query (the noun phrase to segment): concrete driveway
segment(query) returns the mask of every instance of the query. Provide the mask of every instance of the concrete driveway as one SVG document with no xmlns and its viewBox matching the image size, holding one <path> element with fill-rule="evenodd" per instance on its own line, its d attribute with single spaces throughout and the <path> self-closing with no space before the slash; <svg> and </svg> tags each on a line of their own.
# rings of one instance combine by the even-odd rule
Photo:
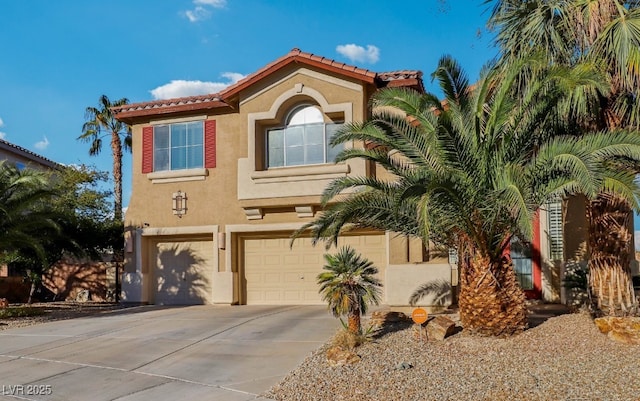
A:
<svg viewBox="0 0 640 401">
<path fill-rule="evenodd" d="M 0 399 L 67 400 L 217 400 L 231 401 L 253 400 L 280 380 L 312 351 L 317 348 L 334 334 L 339 324 L 323 306 L 196 306 L 167 308 L 147 306 L 105 313 L 89 317 L 54 322 L 23 328 L 0 331 Z"/>
</svg>

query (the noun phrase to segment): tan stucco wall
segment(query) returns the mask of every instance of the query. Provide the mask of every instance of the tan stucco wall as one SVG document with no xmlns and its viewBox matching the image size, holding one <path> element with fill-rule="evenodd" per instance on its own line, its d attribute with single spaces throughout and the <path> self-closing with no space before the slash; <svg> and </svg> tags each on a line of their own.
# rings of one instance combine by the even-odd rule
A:
<svg viewBox="0 0 640 401">
<path fill-rule="evenodd" d="M 275 184 L 280 188 L 280 195 L 260 200 L 245 199 L 243 205 L 238 199 L 238 160 L 248 158 L 248 114 L 267 111 L 279 96 L 299 83 L 314 89 L 323 94 L 329 104 L 353 103 L 353 119 L 360 120 L 364 117 L 362 104 L 366 102 L 364 90 L 354 82 L 345 81 L 346 88 L 336 84 L 337 77 L 319 78 L 317 72 L 297 73 L 289 68 L 240 94 L 239 112 L 225 115 L 208 115 L 207 119 L 216 119 L 217 167 L 209 170 L 203 181 L 189 181 L 153 184 L 141 170 L 142 127 L 150 123 L 145 120 L 133 126 L 132 195 L 126 215 L 126 224 L 134 226 L 164 227 L 247 223 L 244 207 L 265 207 L 265 210 L 282 206 L 304 205 L 313 200 L 318 204 L 320 194 L 329 180 L 315 180 L 311 182 L 298 182 L 294 185 Z M 172 214 L 172 194 L 179 190 L 187 194 L 187 212 L 181 219 Z M 291 187 L 308 187 L 308 191 L 291 196 L 282 196 Z M 297 220 L 296 215 L 264 216 L 271 221 Z M 296 101 L 308 101 L 307 97 L 301 97 Z M 254 204 L 249 206 L 246 201 Z M 262 131 L 255 134 L 262 135 Z"/>
<path fill-rule="evenodd" d="M 389 265 L 386 271 L 386 277 L 385 284 L 387 289 L 386 296 L 386 302 L 391 306 L 401 306 L 408 305 L 411 298 L 415 298 L 415 305 L 428 306 L 435 308 L 445 308 L 451 305 L 452 300 L 451 273 L 452 275 L 451 265 L 444 263 L 421 263 L 419 264 Z"/>
</svg>

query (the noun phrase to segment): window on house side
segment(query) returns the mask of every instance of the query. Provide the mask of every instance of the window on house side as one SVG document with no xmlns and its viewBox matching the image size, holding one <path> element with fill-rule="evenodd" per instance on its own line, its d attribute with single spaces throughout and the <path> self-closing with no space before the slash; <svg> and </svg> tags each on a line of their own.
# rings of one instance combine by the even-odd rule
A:
<svg viewBox="0 0 640 401">
<path fill-rule="evenodd" d="M 510 246 L 510 254 L 518 282 L 523 290 L 531 290 L 534 288 L 533 281 L 533 265 L 531 243 L 520 241 L 518 237 L 513 237 Z"/>
<path fill-rule="evenodd" d="M 560 261 L 564 259 L 563 254 L 564 240 L 563 242 L 562 202 L 558 200 L 557 201 L 553 201 L 546 204 L 548 224 L 549 256 L 551 260 Z"/>
<path fill-rule="evenodd" d="M 334 161 L 338 153 L 343 149 L 342 145 L 331 147 L 328 143 L 342 124 L 325 123 L 322 113 L 317 107 L 306 105 L 293 110 L 288 117 L 286 126 L 267 130 L 267 167 L 271 168 L 330 163 Z"/>
<path fill-rule="evenodd" d="M 203 123 L 199 121 L 197 122 L 180 123 L 165 125 L 155 126 L 153 138 L 154 146 L 153 162 L 155 171 L 179 170 L 197 168 L 203 168 L 204 156 Z"/>
</svg>

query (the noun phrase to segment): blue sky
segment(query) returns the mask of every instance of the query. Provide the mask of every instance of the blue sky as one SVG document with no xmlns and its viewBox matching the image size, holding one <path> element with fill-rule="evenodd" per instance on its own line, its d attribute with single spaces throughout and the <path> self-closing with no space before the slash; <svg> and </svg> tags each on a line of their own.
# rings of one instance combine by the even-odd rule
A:
<svg viewBox="0 0 640 401">
<path fill-rule="evenodd" d="M 84 119 L 86 106 L 96 106 L 100 95 L 105 94 L 113 100 L 126 96 L 131 102 L 214 92 L 296 48 L 379 72 L 403 69 L 418 69 L 424 71 L 427 90 L 436 90 L 429 77 L 441 55 L 450 54 L 460 61 L 472 80 L 477 79 L 481 67 L 497 53 L 490 43 L 493 35 L 484 29 L 488 14 L 482 0 L 460 1 L 428 0 L 405 1 L 359 0 L 292 1 L 282 0 L 110 0 L 0 1 L 0 137 L 63 164 L 89 164 L 110 172 L 111 162 L 108 146 L 98 158 L 88 156 L 88 145 L 77 141 Z M 131 174 L 130 156 L 126 156 L 124 167 L 124 206 L 129 202 Z"/>
<path fill-rule="evenodd" d="M 91 164 L 102 170 L 110 170 L 111 164 L 108 146 L 98 158 L 88 156 L 88 145 L 77 141 L 84 119 L 84 111 L 87 106 L 96 106 L 100 95 L 105 94 L 113 100 L 126 96 L 132 103 L 158 98 L 216 92 L 235 80 L 258 69 L 296 47 L 303 50 L 376 71 L 419 69 L 425 73 L 427 87 L 433 88 L 428 77 L 442 54 L 451 54 L 459 59 L 474 80 L 483 64 L 496 53 L 489 45 L 490 35 L 483 31 L 487 14 L 481 0 L 464 2 L 435 0 L 407 1 L 400 3 L 388 1 L 182 0 L 167 1 L 153 0 L 55 0 L 24 0 L 17 2 L 0 2 L 0 137 L 63 164 Z M 124 205 L 129 204 L 131 171 L 130 157 L 126 157 L 124 168 Z"/>
</svg>

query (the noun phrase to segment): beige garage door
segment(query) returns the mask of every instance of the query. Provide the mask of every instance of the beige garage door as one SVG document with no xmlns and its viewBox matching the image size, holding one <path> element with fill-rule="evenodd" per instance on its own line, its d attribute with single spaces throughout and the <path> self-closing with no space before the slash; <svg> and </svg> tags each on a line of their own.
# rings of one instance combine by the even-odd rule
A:
<svg viewBox="0 0 640 401">
<path fill-rule="evenodd" d="M 212 285 L 211 280 L 213 276 L 213 253 L 214 249 L 212 240 L 190 240 L 188 241 L 160 241 L 155 244 L 153 260 L 157 263 L 154 270 L 155 298 L 153 303 L 164 305 L 191 304 L 212 304 Z"/>
<path fill-rule="evenodd" d="M 323 255 L 326 251 L 322 244 L 312 248 L 310 238 L 301 238 L 296 240 L 290 249 L 290 237 L 274 238 L 248 239 L 244 240 L 244 277 L 246 281 L 246 304 L 324 304 L 318 292 L 319 288 L 316 282 L 316 277 L 322 270 L 324 263 Z M 338 246 L 350 245 L 372 262 L 379 270 L 378 279 L 383 280 L 386 264 L 386 249 L 384 235 L 361 235 L 341 238 Z M 335 252 L 334 248 L 330 252 Z"/>
</svg>

